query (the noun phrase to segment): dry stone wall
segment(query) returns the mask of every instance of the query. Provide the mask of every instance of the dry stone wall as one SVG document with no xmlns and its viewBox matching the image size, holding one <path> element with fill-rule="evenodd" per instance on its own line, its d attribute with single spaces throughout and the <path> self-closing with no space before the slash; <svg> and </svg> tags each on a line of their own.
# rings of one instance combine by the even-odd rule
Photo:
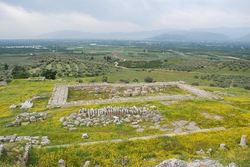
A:
<svg viewBox="0 0 250 167">
<path fill-rule="evenodd" d="M 50 140 L 49 140 L 48 136 L 41 136 L 43 137 L 37 136 L 18 136 L 14 134 L 15 135 L 0 136 L 0 143 L 12 143 L 16 142 L 25 141 L 31 143 L 33 145 L 46 145 L 50 144 Z"/>
<path fill-rule="evenodd" d="M 6 125 L 8 127 L 16 126 L 20 126 L 24 124 L 40 121 L 44 120 L 46 119 L 48 115 L 47 112 L 33 112 L 31 113 L 26 112 L 22 113 L 16 116 L 16 117 L 15 121 L 12 122 Z"/>
</svg>

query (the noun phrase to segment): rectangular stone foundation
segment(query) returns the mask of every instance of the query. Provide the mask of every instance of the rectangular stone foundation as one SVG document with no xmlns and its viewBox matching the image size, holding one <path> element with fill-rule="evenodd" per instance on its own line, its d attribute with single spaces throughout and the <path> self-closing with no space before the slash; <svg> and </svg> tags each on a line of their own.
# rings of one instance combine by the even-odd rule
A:
<svg viewBox="0 0 250 167">
<path fill-rule="evenodd" d="M 194 98 L 193 94 L 197 97 L 202 98 L 207 98 L 211 99 L 213 98 L 217 98 L 216 96 L 211 93 L 192 86 L 184 83 L 183 81 L 178 81 L 180 82 L 165 82 L 147 83 L 125 84 L 119 84 L 97 83 L 89 84 L 67 85 L 57 85 L 54 89 L 52 96 L 48 104 L 48 107 L 61 107 L 76 106 L 92 104 L 104 104 L 108 103 L 127 102 L 136 102 L 151 101 L 160 100 L 158 101 L 167 100 L 185 100 L 189 99 Z M 108 99 L 83 100 L 77 101 L 68 102 L 67 100 L 68 96 L 68 92 L 70 88 L 76 89 L 80 89 L 86 87 L 100 87 L 102 86 L 121 87 L 127 87 L 129 88 L 137 86 L 175 86 L 190 93 L 192 95 L 179 95 L 181 94 L 173 95 L 169 95 L 151 96 L 129 97 L 119 97 Z"/>
</svg>

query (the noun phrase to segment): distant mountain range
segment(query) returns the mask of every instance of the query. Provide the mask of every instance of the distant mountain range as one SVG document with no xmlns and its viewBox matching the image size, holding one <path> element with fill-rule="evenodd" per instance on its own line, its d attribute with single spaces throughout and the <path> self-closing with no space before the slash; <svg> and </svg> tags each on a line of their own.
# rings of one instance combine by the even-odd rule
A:
<svg viewBox="0 0 250 167">
<path fill-rule="evenodd" d="M 159 34 L 161 33 L 159 32 L 150 31 L 146 32 L 123 32 L 105 33 L 92 33 L 77 31 L 70 30 L 67 30 L 63 31 L 53 32 L 41 35 L 39 38 L 45 38 L 62 39 L 66 38 L 65 39 L 69 38 L 76 39 L 114 39 L 120 40 L 124 39 L 131 40 L 141 40 L 149 38 Z"/>
<path fill-rule="evenodd" d="M 248 34 L 244 36 L 239 39 L 240 41 L 249 42 L 250 42 L 250 34 Z"/>
<path fill-rule="evenodd" d="M 214 33 L 206 32 L 184 32 L 180 31 L 182 32 L 168 33 L 167 33 L 155 36 L 152 38 L 151 39 L 151 40 L 162 41 L 173 41 L 190 42 L 211 42 L 222 41 L 226 41 L 230 40 L 229 37 L 223 34 Z"/>
<path fill-rule="evenodd" d="M 222 29 L 201 29 L 185 31 L 183 30 L 161 30 L 149 31 L 135 32 L 131 32 L 99 33 L 90 33 L 86 32 L 69 30 L 53 32 L 41 35 L 37 38 L 54 39 L 98 39 L 121 40 L 145 40 L 164 41 L 187 42 L 212 42 L 235 41 L 239 41 L 250 42 L 250 28 L 240 29 L 226 29 L 220 28 Z M 232 35 L 229 33 L 232 32 Z"/>
</svg>

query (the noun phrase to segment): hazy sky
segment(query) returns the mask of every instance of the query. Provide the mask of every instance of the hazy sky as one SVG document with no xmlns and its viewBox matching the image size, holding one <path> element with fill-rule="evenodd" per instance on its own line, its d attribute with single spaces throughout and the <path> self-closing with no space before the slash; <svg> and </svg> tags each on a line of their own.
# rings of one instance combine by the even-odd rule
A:
<svg viewBox="0 0 250 167">
<path fill-rule="evenodd" d="M 0 38 L 24 38 L 32 37 L 49 32 L 65 30 L 74 30 L 88 32 L 125 32 L 151 30 L 162 29 L 186 29 L 201 28 L 224 27 L 250 27 L 250 0 L 0 0 Z"/>
</svg>

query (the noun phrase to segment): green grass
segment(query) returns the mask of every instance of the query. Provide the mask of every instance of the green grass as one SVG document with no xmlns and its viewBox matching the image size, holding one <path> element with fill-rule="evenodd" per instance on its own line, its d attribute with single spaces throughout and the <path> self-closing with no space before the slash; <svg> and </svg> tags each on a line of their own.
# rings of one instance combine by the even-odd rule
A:
<svg viewBox="0 0 250 167">
<path fill-rule="evenodd" d="M 74 112 L 78 112 L 80 108 L 84 107 L 93 108 L 99 108 L 107 105 L 118 106 L 135 106 L 155 105 L 164 117 L 164 121 L 160 124 L 170 126 L 172 122 L 180 120 L 194 121 L 202 128 L 209 128 L 223 126 L 227 128 L 236 127 L 242 127 L 247 126 L 250 122 L 250 113 L 246 110 L 245 106 L 236 106 L 224 101 L 191 100 L 178 102 L 169 106 L 164 105 L 157 101 L 153 102 L 124 103 L 120 103 L 96 105 L 90 105 L 75 107 L 46 109 L 46 106 L 48 98 L 34 101 L 34 108 L 30 109 L 29 112 L 34 111 L 49 111 L 50 116 L 47 120 L 19 127 L 5 127 L 6 124 L 14 119 L 15 115 L 24 111 L 17 110 L 12 112 L 8 107 L 14 102 L 18 102 L 19 97 L 23 97 L 21 101 L 38 94 L 45 94 L 52 90 L 52 86 L 55 82 L 41 82 L 17 81 L 4 88 L 8 90 L 8 95 L 13 91 L 21 93 L 14 94 L 11 101 L 6 98 L 1 99 L 4 105 L 1 110 L 0 133 L 4 135 L 12 134 L 25 135 L 39 135 L 44 136 L 48 135 L 52 142 L 52 144 L 63 144 L 85 142 L 81 138 L 81 133 L 89 133 L 91 137 L 87 141 L 104 140 L 120 138 L 127 138 L 131 137 L 166 133 L 159 130 L 145 129 L 145 132 L 135 132 L 137 131 L 126 124 L 119 125 L 121 126 L 110 125 L 106 127 L 82 127 L 75 131 L 70 132 L 66 129 L 62 127 L 62 125 L 59 121 L 60 118 Z M 223 116 L 224 119 L 219 121 L 207 119 L 202 116 L 202 112 Z M 29 90 L 24 99 L 22 90 L 26 90 L 20 86 L 20 84 L 24 84 L 25 88 Z M 39 92 L 35 91 L 40 88 Z"/>
<path fill-rule="evenodd" d="M 15 80 L 8 85 L 1 88 L 0 91 L 1 96 L 0 97 L 0 118 L 4 117 L 8 117 L 12 115 L 15 115 L 16 112 L 20 112 L 19 110 L 13 111 L 9 109 L 10 105 L 14 104 L 18 104 L 22 103 L 26 100 L 31 98 L 34 96 L 40 95 L 44 96 L 44 95 L 48 97 L 47 99 L 43 99 L 43 102 L 41 103 L 40 104 L 39 100 L 37 104 L 35 100 L 35 107 L 29 111 L 34 111 L 45 110 L 46 108 L 45 104 L 50 96 L 54 86 L 55 82 L 55 81 L 34 82 L 33 81 L 21 80 Z"/>
<path fill-rule="evenodd" d="M 201 157 L 194 152 L 198 150 L 212 148 L 213 152 L 208 156 L 219 161 L 225 165 L 233 161 L 240 167 L 248 167 L 250 163 L 250 147 L 243 149 L 238 146 L 241 135 L 245 134 L 250 138 L 250 91 L 238 88 L 226 88 L 208 87 L 217 78 L 201 80 L 200 76 L 210 74 L 222 75 L 230 81 L 247 84 L 248 80 L 238 79 L 249 77 L 250 71 L 249 60 L 249 49 L 242 50 L 237 47 L 211 46 L 188 44 L 146 44 L 124 43 L 113 45 L 98 45 L 94 47 L 86 43 L 73 43 L 69 46 L 57 41 L 60 52 L 52 53 L 48 50 L 38 51 L 26 49 L 22 50 L 1 50 L 0 62 L 9 64 L 10 70 L 3 70 L 3 64 L 1 64 L 0 77 L 6 78 L 7 73 L 11 72 L 13 65 L 20 65 L 26 67 L 32 74 L 39 75 L 41 71 L 46 68 L 57 70 L 58 80 L 53 81 L 35 82 L 24 80 L 14 80 L 7 86 L 0 86 L 0 135 L 9 135 L 14 134 L 32 136 L 48 136 L 51 140 L 51 145 L 62 144 L 76 144 L 80 142 L 115 139 L 120 138 L 126 139 L 132 137 L 167 133 L 171 133 L 171 130 L 165 132 L 145 128 L 144 132 L 138 132 L 125 123 L 119 126 L 111 125 L 104 127 L 82 127 L 70 132 L 62 126 L 58 119 L 78 111 L 81 107 L 100 108 L 108 105 L 117 106 L 137 106 L 154 105 L 165 118 L 160 124 L 171 127 L 172 122 L 180 120 L 195 121 L 200 128 L 226 127 L 226 131 L 203 133 L 184 136 L 158 138 L 153 140 L 120 143 L 116 144 L 103 144 L 55 149 L 34 148 L 30 154 L 29 165 L 41 167 L 57 166 L 58 159 L 64 159 L 69 167 L 81 166 L 84 161 L 89 160 L 94 164 L 99 164 L 103 166 L 121 166 L 121 159 L 127 155 L 129 160 L 127 166 L 139 167 L 153 166 L 168 158 L 176 158 L 188 160 Z M 123 81 L 134 82 L 136 78 L 139 82 L 144 82 L 144 78 L 151 77 L 156 81 L 177 81 L 182 80 L 190 84 L 198 83 L 200 87 L 209 91 L 215 91 L 224 99 L 218 100 L 210 100 L 200 99 L 177 102 L 167 106 L 158 101 L 130 103 L 120 103 L 97 105 L 90 105 L 75 107 L 47 109 L 47 104 L 55 84 L 74 84 L 79 81 L 88 82 L 102 82 L 103 76 L 108 76 L 108 82 L 114 83 Z M 16 115 L 25 111 L 30 112 L 49 111 L 49 118 L 44 121 L 17 127 L 8 127 L 4 125 L 14 120 Z M 10 105 L 21 103 L 37 95 L 45 96 L 45 98 L 34 100 L 34 107 L 28 110 L 9 109 Z M 70 100 L 80 100 L 98 98 L 84 92 L 70 92 Z M 0 166 L 13 166 L 14 157 L 1 157 Z M 202 113 L 206 113 L 223 117 L 221 120 L 206 119 Z M 187 93 L 174 88 L 163 93 L 172 94 L 184 94 Z M 230 148 L 226 151 L 218 151 L 218 145 L 224 143 Z M 125 66 L 134 68 L 114 68 L 115 60 Z M 81 139 L 81 133 L 88 133 L 91 137 L 86 140 Z M 111 62 L 104 61 L 104 56 L 111 56 Z M 72 53 L 64 50 L 69 47 L 73 47 Z M 108 94 L 100 94 L 101 98 L 107 98 Z M 229 55 L 240 59 L 231 59 Z M 30 57 L 31 52 L 36 54 Z M 9 147 L 15 145 L 11 143 Z"/>
<path fill-rule="evenodd" d="M 237 128 L 222 132 L 212 132 L 204 134 L 203 133 L 184 136 L 170 137 L 164 137 L 156 139 L 143 141 L 129 142 L 114 144 L 101 144 L 89 146 L 81 146 L 56 149 L 33 149 L 31 158 L 29 162 L 31 164 L 40 167 L 56 166 L 59 159 L 64 159 L 68 166 L 81 166 L 84 161 L 90 160 L 94 164 L 98 164 L 102 166 L 122 166 L 121 159 L 125 156 L 127 156 L 129 160 L 127 166 L 139 167 L 139 165 L 143 167 L 157 165 L 162 161 L 173 157 L 189 161 L 194 158 L 201 158 L 201 155 L 197 155 L 196 151 L 202 149 L 206 150 L 211 147 L 213 151 L 211 155 L 206 155 L 221 162 L 222 164 L 226 165 L 233 161 L 240 166 L 245 167 L 249 165 L 250 148 L 244 149 L 238 146 L 242 133 L 250 136 L 250 132 L 249 128 Z M 218 148 L 220 143 L 225 143 L 230 149 L 222 152 Z"/>
<path fill-rule="evenodd" d="M 66 83 L 67 81 L 53 81 L 35 82 L 24 80 L 16 80 L 7 86 L 0 87 L 0 118 L 0 134 L 5 135 L 18 134 L 16 135 L 41 136 L 48 136 L 51 140 L 51 145 L 62 144 L 74 144 L 82 142 L 114 139 L 121 138 L 126 139 L 131 137 L 142 136 L 166 133 L 171 133 L 171 130 L 166 132 L 146 128 L 144 132 L 138 132 L 125 123 L 119 126 L 111 125 L 104 127 L 81 127 L 74 131 L 70 132 L 62 126 L 59 120 L 62 116 L 67 116 L 71 113 L 78 112 L 80 108 L 84 107 L 93 108 L 99 108 L 107 105 L 118 106 L 137 106 L 154 105 L 160 111 L 164 118 L 160 124 L 170 126 L 172 122 L 180 120 L 195 121 L 199 127 L 203 128 L 224 127 L 230 129 L 224 132 L 199 134 L 195 135 L 170 138 L 164 138 L 147 141 L 133 142 L 114 144 L 107 144 L 75 148 L 43 150 L 45 149 L 33 150 L 30 162 L 36 166 L 52 166 L 61 158 L 65 159 L 69 164 L 69 166 L 79 166 L 82 161 L 88 159 L 102 166 L 120 166 L 120 160 L 123 156 L 128 155 L 130 160 L 128 166 L 147 166 L 154 165 L 167 158 L 175 157 L 187 160 L 198 156 L 194 152 L 199 149 L 211 147 L 216 150 L 219 144 L 223 142 L 230 145 L 230 150 L 225 153 L 217 152 L 212 155 L 212 158 L 217 159 L 224 163 L 228 163 L 231 159 L 240 164 L 244 165 L 249 158 L 249 149 L 241 151 L 239 156 L 235 155 L 241 150 L 236 146 L 242 133 L 250 136 L 249 132 L 250 114 L 249 110 L 250 102 L 250 92 L 243 89 L 235 88 L 226 88 L 228 89 L 209 87 L 203 86 L 202 88 L 212 91 L 219 91 L 224 93 L 223 100 L 216 101 L 212 100 L 196 100 L 180 101 L 168 106 L 164 105 L 157 101 L 152 102 L 120 103 L 96 105 L 90 105 L 75 107 L 48 109 L 46 107 L 48 101 L 52 90 L 56 83 Z M 5 127 L 5 125 L 13 120 L 17 114 L 24 111 L 18 109 L 13 111 L 8 108 L 12 104 L 17 104 L 37 95 L 43 95 L 47 98 L 35 100 L 33 108 L 28 110 L 28 112 L 34 112 L 49 111 L 49 118 L 44 121 L 17 127 Z M 217 120 L 207 119 L 201 114 L 204 112 L 222 116 L 223 120 Z M 81 133 L 88 133 L 91 137 L 86 140 L 81 139 Z M 70 80 L 68 80 L 73 83 L 75 81 Z M 152 158 L 156 160 L 147 160 Z"/>
<path fill-rule="evenodd" d="M 160 82 L 171 81 L 181 81 L 179 80 L 185 81 L 190 84 L 196 81 L 198 81 L 205 84 L 207 82 L 197 79 L 195 79 L 194 76 L 199 74 L 200 73 L 192 72 L 183 72 L 164 70 L 150 70 L 132 69 L 118 69 L 120 70 L 112 71 L 111 73 L 107 75 L 109 83 L 110 82 L 118 82 L 121 80 L 126 80 L 132 82 L 133 82 L 134 79 L 136 79 L 140 82 L 144 82 L 144 79 L 147 77 L 151 77 L 155 80 L 154 81 Z M 94 80 L 97 81 L 101 81 L 102 77 L 100 76 L 101 77 L 90 78 L 86 80 L 88 81 Z"/>
</svg>

